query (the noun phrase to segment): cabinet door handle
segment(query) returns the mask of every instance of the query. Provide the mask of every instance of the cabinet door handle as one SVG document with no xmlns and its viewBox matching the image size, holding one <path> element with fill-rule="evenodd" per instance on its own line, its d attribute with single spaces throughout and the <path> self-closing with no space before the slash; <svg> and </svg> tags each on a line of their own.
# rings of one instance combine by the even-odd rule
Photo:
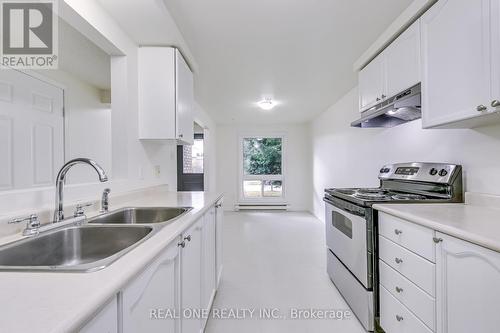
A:
<svg viewBox="0 0 500 333">
<path fill-rule="evenodd" d="M 381 100 L 378 96 L 376 99 L 376 101 L 380 101 Z"/>
<path fill-rule="evenodd" d="M 397 286 L 396 285 L 395 289 L 397 293 L 399 293 L 403 292 L 403 288 L 401 288 Z"/>
<path fill-rule="evenodd" d="M 433 237 L 433 241 L 437 244 L 443 241 L 443 239 L 441 238 Z"/>
<path fill-rule="evenodd" d="M 181 241 L 183 242 L 178 243 L 178 247 L 185 248 L 186 244 L 185 241 Z"/>
<path fill-rule="evenodd" d="M 398 264 L 400 264 L 404 261 L 400 258 L 396 257 L 395 260 L 395 262 Z"/>
<path fill-rule="evenodd" d="M 396 320 L 399 322 L 403 321 L 403 317 L 399 315 L 396 315 Z"/>
<path fill-rule="evenodd" d="M 400 235 L 404 232 L 402 230 L 396 229 L 395 228 L 394 232 L 396 235 Z"/>
<path fill-rule="evenodd" d="M 179 134 L 179 136 L 178 134 L 179 138 L 183 138 L 183 134 Z"/>
<path fill-rule="evenodd" d="M 479 107 L 478 105 L 476 109 L 478 112 L 482 112 L 487 111 L 487 107 L 483 105 L 479 105 Z"/>
<path fill-rule="evenodd" d="M 387 96 L 383 94 L 381 96 L 382 99 L 385 99 Z"/>
<path fill-rule="evenodd" d="M 187 240 L 189 243 L 192 239 L 191 235 L 187 235 L 189 236 L 184 237 L 184 240 Z"/>
<path fill-rule="evenodd" d="M 500 101 L 498 100 L 493 100 L 491 104 L 491 106 L 497 108 L 495 107 L 500 107 Z"/>
</svg>

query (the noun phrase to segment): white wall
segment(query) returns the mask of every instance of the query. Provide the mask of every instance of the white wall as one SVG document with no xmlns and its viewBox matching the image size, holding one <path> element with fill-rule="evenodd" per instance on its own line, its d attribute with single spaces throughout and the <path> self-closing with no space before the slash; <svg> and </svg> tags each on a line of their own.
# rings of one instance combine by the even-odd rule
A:
<svg viewBox="0 0 500 333">
<path fill-rule="evenodd" d="M 464 165 L 465 191 L 500 194 L 500 125 L 473 130 L 469 129 L 457 130 L 422 130 L 420 120 L 389 129 L 359 129 L 350 127 L 350 122 L 358 118 L 358 92 L 356 87 L 311 123 L 313 164 L 313 213 L 324 220 L 323 192 L 326 187 L 378 186 L 378 169 L 387 163 L 419 161 L 428 162 L 448 162 Z"/>
<path fill-rule="evenodd" d="M 194 119 L 196 123 L 203 127 L 204 139 L 204 186 L 205 191 L 215 191 L 217 186 L 216 181 L 217 166 L 216 159 L 216 125 L 212 118 L 208 114 L 200 105 L 196 104 L 194 111 Z"/>
<path fill-rule="evenodd" d="M 239 136 L 243 133 L 258 133 L 264 135 L 268 132 L 273 133 L 279 132 L 286 134 L 285 161 L 285 175 L 286 197 L 285 199 L 290 205 L 291 210 L 311 210 L 311 164 L 309 156 L 310 154 L 310 138 L 307 124 L 289 125 L 275 125 L 265 126 L 251 125 L 247 126 L 241 125 L 225 125 L 217 124 L 217 191 L 224 191 L 225 201 L 225 208 L 229 210 L 233 209 L 238 200 L 239 164 Z"/>
</svg>

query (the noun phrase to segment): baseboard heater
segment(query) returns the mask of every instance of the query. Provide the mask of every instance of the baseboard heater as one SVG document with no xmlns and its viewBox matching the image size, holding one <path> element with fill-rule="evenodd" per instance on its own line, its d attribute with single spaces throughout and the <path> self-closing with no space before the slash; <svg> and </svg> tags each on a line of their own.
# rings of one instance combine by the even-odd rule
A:
<svg viewBox="0 0 500 333">
<path fill-rule="evenodd" d="M 236 211 L 245 210 L 281 210 L 286 211 L 290 208 L 288 204 L 237 204 L 235 205 L 235 209 Z"/>
</svg>

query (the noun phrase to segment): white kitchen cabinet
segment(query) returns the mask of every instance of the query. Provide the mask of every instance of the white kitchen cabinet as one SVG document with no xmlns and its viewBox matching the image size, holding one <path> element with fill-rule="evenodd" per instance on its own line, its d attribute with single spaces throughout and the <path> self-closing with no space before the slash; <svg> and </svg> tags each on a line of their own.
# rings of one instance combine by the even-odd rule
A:
<svg viewBox="0 0 500 333">
<path fill-rule="evenodd" d="M 385 94 L 389 97 L 394 96 L 406 89 L 412 87 L 420 82 L 420 74 L 421 70 L 420 61 L 420 21 L 416 21 L 393 42 L 384 50 L 383 55 L 385 58 Z"/>
<path fill-rule="evenodd" d="M 422 100 L 423 128 L 446 127 L 474 127 L 481 123 L 481 119 L 486 122 L 500 119 L 493 111 L 497 110 L 494 100 L 500 100 L 500 56 L 499 47 L 500 19 L 499 0 L 440 0 L 421 17 L 422 63 Z"/>
<path fill-rule="evenodd" d="M 202 289 L 201 308 L 208 311 L 211 308 L 212 302 L 215 296 L 216 286 L 216 252 L 215 217 L 215 207 L 211 207 L 203 217 L 202 240 Z M 206 317 L 202 322 L 202 327 L 204 328 L 206 324 Z"/>
<path fill-rule="evenodd" d="M 199 333 L 202 326 L 201 318 L 191 311 L 199 311 L 202 309 L 201 302 L 201 298 L 202 273 L 201 269 L 202 263 L 202 238 L 203 218 L 201 218 L 182 235 L 185 246 L 182 250 L 182 258 L 181 273 L 182 277 L 181 292 L 182 296 L 181 305 L 182 312 L 184 315 L 182 319 L 182 333 Z"/>
<path fill-rule="evenodd" d="M 220 285 L 222 275 L 223 265 L 223 223 L 224 219 L 223 204 L 223 198 L 215 204 L 216 224 L 215 228 L 216 230 L 216 273 L 217 271 L 216 280 L 216 288 Z"/>
<path fill-rule="evenodd" d="M 385 58 L 382 53 L 374 59 L 365 67 L 359 72 L 359 100 L 360 110 L 364 110 L 380 102 L 380 101 L 387 96 L 384 94 L 386 89 L 385 84 Z"/>
<path fill-rule="evenodd" d="M 177 239 L 169 245 L 157 259 L 151 264 L 131 283 L 121 292 L 122 307 L 123 333 L 150 332 L 180 332 L 180 321 L 178 318 L 180 311 L 180 252 Z"/>
<path fill-rule="evenodd" d="M 436 263 L 437 271 L 437 333 L 444 333 L 498 332 L 500 328 L 500 317 L 497 312 L 500 302 L 500 253 L 463 241 L 453 237 L 438 233 L 437 237 L 442 240 L 437 247 Z"/>
<path fill-rule="evenodd" d="M 419 83 L 420 79 L 420 22 L 416 21 L 384 50 L 359 72 L 359 98 L 360 110 L 363 111 L 379 103 L 388 97 L 391 97 Z"/>
<path fill-rule="evenodd" d="M 193 118 L 194 96 L 193 74 L 179 51 L 171 47 L 140 47 L 138 53 L 139 71 L 138 75 L 139 93 L 139 138 L 143 140 L 175 140 L 182 144 L 193 144 L 194 139 L 193 128 L 194 122 Z"/>
<path fill-rule="evenodd" d="M 117 298 L 116 296 L 101 310 L 84 326 L 77 332 L 82 333 L 93 333 L 97 332 L 102 333 L 118 333 L 118 311 Z"/>
</svg>

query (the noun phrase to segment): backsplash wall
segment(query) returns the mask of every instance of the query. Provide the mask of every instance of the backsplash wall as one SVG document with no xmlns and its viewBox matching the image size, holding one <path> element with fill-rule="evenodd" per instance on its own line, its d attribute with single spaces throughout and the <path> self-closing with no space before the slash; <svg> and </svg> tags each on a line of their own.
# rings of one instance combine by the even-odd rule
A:
<svg viewBox="0 0 500 333">
<path fill-rule="evenodd" d="M 313 212 L 318 218 L 324 219 L 323 190 L 329 187 L 378 186 L 378 170 L 386 163 L 421 161 L 426 162 L 446 162 L 464 165 L 465 191 L 495 194 L 500 194 L 500 125 L 474 129 L 442 130 L 424 130 L 420 120 L 387 129 L 362 129 L 350 127 L 350 123 L 359 117 L 358 104 L 358 89 L 354 88 L 335 104 L 311 122 L 313 177 Z"/>
</svg>

